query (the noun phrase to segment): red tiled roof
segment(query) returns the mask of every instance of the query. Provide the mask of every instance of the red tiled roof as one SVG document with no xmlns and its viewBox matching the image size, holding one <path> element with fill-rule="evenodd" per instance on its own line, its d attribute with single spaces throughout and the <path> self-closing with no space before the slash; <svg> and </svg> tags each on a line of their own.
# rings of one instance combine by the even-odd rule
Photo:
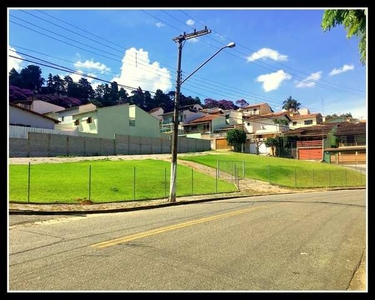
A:
<svg viewBox="0 0 375 300">
<path fill-rule="evenodd" d="M 186 125 L 199 123 L 212 121 L 212 120 L 222 116 L 217 115 L 213 115 L 209 114 L 211 115 L 206 115 L 199 118 L 195 119 L 189 123 L 183 124 Z"/>
<path fill-rule="evenodd" d="M 254 107 L 262 106 L 265 105 L 269 105 L 266 103 L 260 103 L 258 104 L 252 104 L 242 108 L 243 109 Z"/>
<path fill-rule="evenodd" d="M 286 117 L 290 119 L 289 114 L 286 112 L 278 112 L 274 113 L 269 113 L 260 115 L 256 115 L 244 116 L 244 118 L 249 119 L 254 119 L 269 118 L 273 118 L 280 117 L 285 115 Z"/>
<path fill-rule="evenodd" d="M 299 115 L 295 115 L 289 117 L 293 120 L 295 120 L 309 118 L 313 118 L 318 116 L 322 114 L 319 113 L 315 113 L 313 114 L 309 114 Z"/>
</svg>

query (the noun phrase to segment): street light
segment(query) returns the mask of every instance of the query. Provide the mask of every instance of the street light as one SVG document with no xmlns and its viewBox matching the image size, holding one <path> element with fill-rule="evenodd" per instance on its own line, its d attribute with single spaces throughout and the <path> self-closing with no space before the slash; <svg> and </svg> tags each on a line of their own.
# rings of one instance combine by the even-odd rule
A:
<svg viewBox="0 0 375 300">
<path fill-rule="evenodd" d="M 173 121 L 172 149 L 171 169 L 170 182 L 170 192 L 168 202 L 176 202 L 176 188 L 177 168 L 178 128 L 178 109 L 180 93 L 180 89 L 182 84 L 200 69 L 209 61 L 225 48 L 234 48 L 236 43 L 232 42 L 227 45 L 222 47 L 204 62 L 182 81 L 181 80 L 181 61 L 182 47 L 182 43 L 185 39 L 183 35 L 175 39 L 178 43 L 178 51 L 177 72 L 176 87 L 174 108 Z"/>
</svg>

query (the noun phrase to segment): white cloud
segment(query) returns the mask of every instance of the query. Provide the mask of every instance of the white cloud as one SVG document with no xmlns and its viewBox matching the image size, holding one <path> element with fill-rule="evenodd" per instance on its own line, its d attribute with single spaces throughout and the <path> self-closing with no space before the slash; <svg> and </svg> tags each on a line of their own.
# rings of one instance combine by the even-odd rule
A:
<svg viewBox="0 0 375 300">
<path fill-rule="evenodd" d="M 354 69 L 354 65 L 350 65 L 344 64 L 344 66 L 340 68 L 336 69 L 335 67 L 329 74 L 329 76 L 333 76 L 341 73 L 346 72 L 350 70 L 353 70 Z"/>
<path fill-rule="evenodd" d="M 160 28 L 165 26 L 165 24 L 161 22 L 157 22 L 156 25 L 156 27 Z"/>
<path fill-rule="evenodd" d="M 95 62 L 92 59 L 91 61 L 87 60 L 85 62 L 81 62 L 80 60 L 75 63 L 74 62 L 74 66 L 78 68 L 93 69 L 100 71 L 101 75 L 102 74 L 106 72 L 110 72 L 111 69 L 104 64 L 103 63 Z"/>
<path fill-rule="evenodd" d="M 254 61 L 260 59 L 268 58 L 273 60 L 276 61 L 285 61 L 289 58 L 288 57 L 287 55 L 283 55 L 274 50 L 267 48 L 263 48 L 255 52 L 249 56 L 247 58 L 248 61 Z"/>
<path fill-rule="evenodd" d="M 8 74 L 13 67 L 16 71 L 20 71 L 21 69 L 22 60 L 11 57 L 8 56 Z M 15 57 L 22 58 L 18 53 L 17 53 L 15 48 L 10 47 L 9 54 Z"/>
<path fill-rule="evenodd" d="M 82 78 L 86 78 L 88 82 L 92 83 L 91 82 L 95 79 L 88 77 L 82 76 L 85 73 L 81 70 L 79 70 L 76 72 L 80 74 L 68 74 L 73 80 L 73 81 L 78 83 L 78 81 Z M 85 75 L 89 75 L 95 77 L 97 76 L 93 73 L 89 73 Z M 82 75 L 80 75 L 81 73 Z M 62 78 L 64 78 L 63 76 Z"/>
<path fill-rule="evenodd" d="M 195 24 L 195 21 L 191 19 L 190 19 L 186 21 L 186 24 L 189 26 L 191 26 Z"/>
<path fill-rule="evenodd" d="M 265 91 L 267 92 L 278 89 L 281 84 L 284 80 L 288 80 L 292 78 L 292 76 L 282 70 L 278 70 L 277 72 L 258 76 L 256 79 L 257 82 L 263 82 L 262 86 Z"/>
<path fill-rule="evenodd" d="M 156 62 L 151 63 L 147 52 L 142 49 L 137 50 L 136 48 L 132 47 L 126 51 L 123 59 L 122 60 L 121 74 L 113 78 L 111 81 L 115 81 L 120 84 L 136 88 L 140 87 L 144 90 L 155 92 L 158 88 L 164 92 L 168 92 L 172 86 L 170 73 L 168 69 L 160 67 L 160 63 Z M 130 95 L 131 90 L 127 89 L 127 91 Z"/>
<path fill-rule="evenodd" d="M 319 72 L 312 73 L 312 74 L 301 81 L 297 82 L 296 87 L 298 88 L 313 87 L 316 85 L 316 81 L 318 81 L 321 77 L 322 71 L 317 71 Z"/>
</svg>

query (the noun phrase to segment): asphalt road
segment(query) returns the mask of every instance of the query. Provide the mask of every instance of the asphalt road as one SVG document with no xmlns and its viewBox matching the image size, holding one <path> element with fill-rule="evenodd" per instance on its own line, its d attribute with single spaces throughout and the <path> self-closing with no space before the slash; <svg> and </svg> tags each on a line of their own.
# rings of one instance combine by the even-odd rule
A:
<svg viewBox="0 0 375 300">
<path fill-rule="evenodd" d="M 366 190 L 348 190 L 300 194 L 278 195 L 233 199 L 129 212 L 61 217 L 9 225 L 9 291 L 207 291 L 346 291 L 366 249 Z"/>
</svg>

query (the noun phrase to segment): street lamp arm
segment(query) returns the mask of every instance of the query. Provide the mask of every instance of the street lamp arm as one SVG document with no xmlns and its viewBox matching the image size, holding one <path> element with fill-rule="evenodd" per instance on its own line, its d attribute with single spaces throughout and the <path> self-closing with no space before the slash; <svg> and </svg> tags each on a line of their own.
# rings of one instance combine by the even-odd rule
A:
<svg viewBox="0 0 375 300">
<path fill-rule="evenodd" d="M 182 81 L 181 81 L 180 85 L 182 84 L 194 74 L 200 69 L 214 57 L 221 51 L 226 48 L 231 48 L 235 47 L 235 43 L 232 42 L 225 46 L 224 46 L 221 48 L 210 57 L 197 68 L 189 75 Z"/>
</svg>

